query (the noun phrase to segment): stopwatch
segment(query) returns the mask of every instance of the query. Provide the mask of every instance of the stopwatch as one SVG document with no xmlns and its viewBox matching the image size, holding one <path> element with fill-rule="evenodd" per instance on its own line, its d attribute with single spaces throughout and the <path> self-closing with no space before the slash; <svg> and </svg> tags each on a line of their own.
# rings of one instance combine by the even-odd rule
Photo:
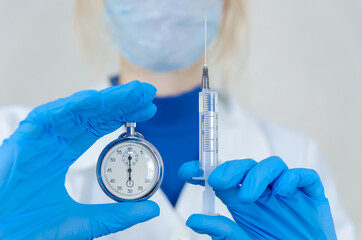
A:
<svg viewBox="0 0 362 240">
<path fill-rule="evenodd" d="M 162 182 L 163 176 L 163 161 L 158 151 L 150 142 L 146 141 L 140 133 L 135 132 L 136 123 L 132 122 L 126 123 L 127 132 L 124 133 L 117 139 L 108 144 L 100 154 L 97 165 L 97 178 L 100 186 L 106 195 L 118 202 L 127 201 L 141 201 L 150 198 L 159 188 Z"/>
</svg>

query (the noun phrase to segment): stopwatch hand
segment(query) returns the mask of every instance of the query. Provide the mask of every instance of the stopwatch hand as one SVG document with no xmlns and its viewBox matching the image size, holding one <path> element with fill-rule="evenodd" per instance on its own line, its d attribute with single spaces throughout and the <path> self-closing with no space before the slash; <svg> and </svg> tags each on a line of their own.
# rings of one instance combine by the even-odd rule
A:
<svg viewBox="0 0 362 240">
<path fill-rule="evenodd" d="M 158 205 L 150 201 L 135 203 L 126 203 L 91 205 L 85 205 L 77 203 L 69 196 L 65 186 L 65 177 L 69 167 L 99 138 L 119 128 L 125 121 L 133 121 L 137 122 L 147 120 L 154 115 L 156 108 L 152 103 L 157 90 L 149 84 L 134 81 L 128 84 L 116 86 L 99 91 L 94 90 L 78 92 L 70 97 L 61 99 L 38 107 L 33 110 L 9 139 L 5 140 L 0 148 L 0 229 L 0 239 L 91 239 L 123 230 L 137 223 L 149 220 L 159 214 Z"/>
<path fill-rule="evenodd" d="M 132 168 L 131 170 L 131 162 L 132 158 L 130 155 L 128 158 L 129 163 L 128 166 L 129 166 L 128 170 L 129 176 L 129 180 L 133 179 L 131 177 Z"/>
<path fill-rule="evenodd" d="M 132 179 L 131 174 L 132 170 L 130 166 L 129 167 L 128 171 L 129 175 L 129 180 L 131 180 Z"/>
</svg>

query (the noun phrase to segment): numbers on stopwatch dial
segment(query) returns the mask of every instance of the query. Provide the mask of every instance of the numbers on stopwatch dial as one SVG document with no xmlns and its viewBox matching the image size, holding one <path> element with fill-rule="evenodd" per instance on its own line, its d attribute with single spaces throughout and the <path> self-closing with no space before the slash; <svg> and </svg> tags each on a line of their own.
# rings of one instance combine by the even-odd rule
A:
<svg viewBox="0 0 362 240">
<path fill-rule="evenodd" d="M 119 198 L 130 200 L 140 198 L 147 195 L 154 187 L 157 183 L 159 170 L 157 160 L 150 150 L 141 144 L 125 142 L 116 145 L 111 148 L 104 157 L 101 166 L 101 177 L 104 185 L 110 193 Z"/>
</svg>

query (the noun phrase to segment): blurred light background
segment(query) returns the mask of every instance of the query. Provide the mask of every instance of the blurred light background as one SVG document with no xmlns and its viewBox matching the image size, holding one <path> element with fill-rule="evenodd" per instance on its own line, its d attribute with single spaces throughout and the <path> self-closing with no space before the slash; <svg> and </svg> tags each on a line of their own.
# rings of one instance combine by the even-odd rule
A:
<svg viewBox="0 0 362 240">
<path fill-rule="evenodd" d="M 250 0 L 249 5 L 250 13 L 249 58 L 242 80 L 234 87 L 236 95 L 246 109 L 260 116 L 289 127 L 303 131 L 318 141 L 335 175 L 342 199 L 355 225 L 358 239 L 362 239 L 362 210 L 361 203 L 362 167 L 362 33 L 362 1 L 358 0 L 341 1 L 335 0 L 291 0 Z M 69 95 L 76 91 L 92 87 L 99 81 L 78 53 L 72 35 L 72 14 L 73 0 L 0 0 L 0 106 L 17 104 L 35 106 L 57 98 Z"/>
</svg>

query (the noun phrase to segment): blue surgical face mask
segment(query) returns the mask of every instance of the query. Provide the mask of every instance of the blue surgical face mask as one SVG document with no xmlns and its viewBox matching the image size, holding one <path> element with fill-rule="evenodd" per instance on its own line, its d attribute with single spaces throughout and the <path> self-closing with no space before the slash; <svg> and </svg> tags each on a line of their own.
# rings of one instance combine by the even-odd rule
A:
<svg viewBox="0 0 362 240">
<path fill-rule="evenodd" d="M 218 29 L 218 22 L 221 15 L 223 0 L 104 0 L 106 15 L 106 24 L 109 31 L 114 42 L 123 56 L 130 62 L 138 66 L 157 72 L 167 72 L 187 68 L 196 62 L 202 55 L 204 51 L 204 20 L 206 15 L 208 18 L 208 43 L 216 36 Z"/>
</svg>

